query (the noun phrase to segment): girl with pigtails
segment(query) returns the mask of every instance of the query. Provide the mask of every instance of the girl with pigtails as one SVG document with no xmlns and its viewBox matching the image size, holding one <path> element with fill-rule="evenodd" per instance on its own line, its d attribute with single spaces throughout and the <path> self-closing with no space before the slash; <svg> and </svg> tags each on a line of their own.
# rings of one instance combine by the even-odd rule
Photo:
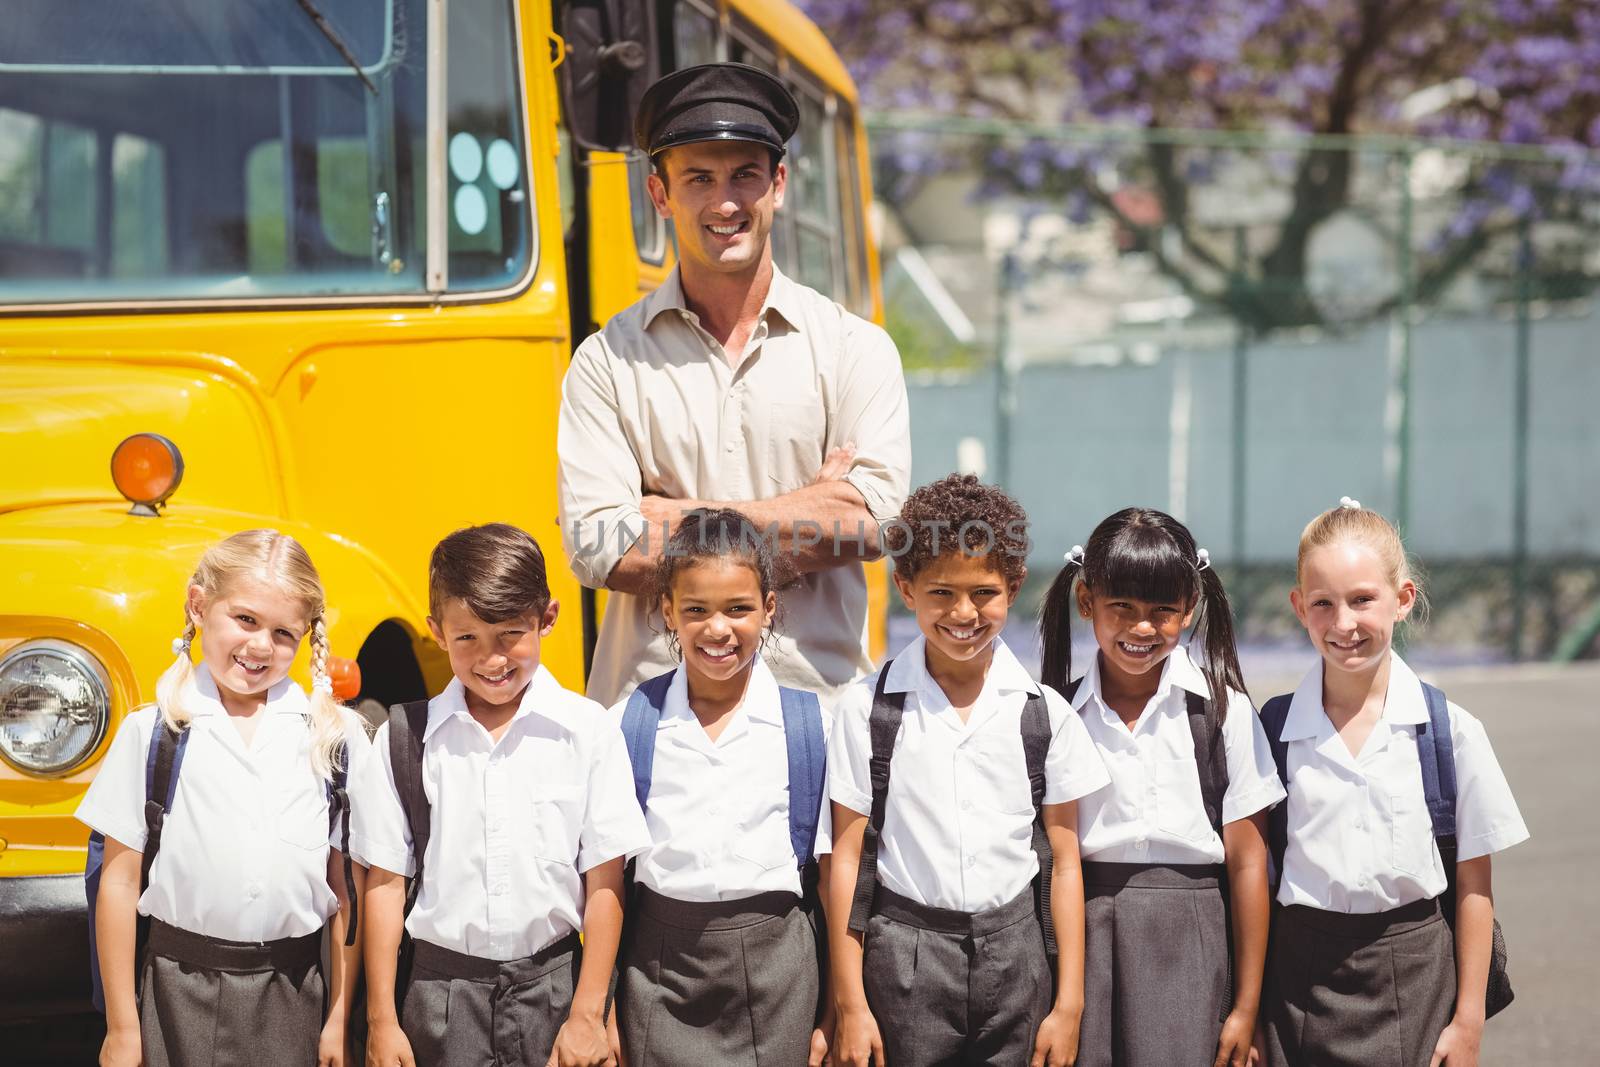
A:
<svg viewBox="0 0 1600 1067">
<path fill-rule="evenodd" d="M 1176 1063 L 1243 1067 L 1251 1061 L 1269 924 L 1266 812 L 1284 797 L 1263 729 L 1243 688 L 1228 598 L 1207 553 L 1177 519 L 1154 509 L 1127 508 L 1100 522 L 1084 547 L 1074 546 L 1042 606 L 1043 683 L 1067 695 L 1101 754 L 1112 784 L 1079 800 L 1077 816 L 1085 895 L 1085 992 L 1077 1067 L 1170 1067 Z M 1088 622 L 1096 651 L 1081 678 L 1072 679 L 1071 621 L 1075 615 Z"/>
<path fill-rule="evenodd" d="M 174 644 L 175 661 L 156 683 L 156 702 L 127 716 L 76 815 L 104 840 L 97 890 L 92 890 L 93 940 L 108 1027 L 99 1062 L 106 1067 L 249 1063 L 259 1067 L 345 1064 L 346 1026 L 360 959 L 353 908 L 365 876 L 341 855 L 348 812 L 343 785 L 369 746 L 357 716 L 336 704 L 328 676 L 324 593 L 315 567 L 296 539 L 272 530 L 251 530 L 228 537 L 204 553 L 187 587 L 185 628 Z M 309 695 L 287 676 L 301 644 L 309 639 L 313 685 Z M 322 934 L 331 933 L 331 971 L 322 973 Z M 147 794 L 155 780 L 170 783 L 163 797 Z M 197 641 L 202 660 L 190 659 Z"/>
</svg>

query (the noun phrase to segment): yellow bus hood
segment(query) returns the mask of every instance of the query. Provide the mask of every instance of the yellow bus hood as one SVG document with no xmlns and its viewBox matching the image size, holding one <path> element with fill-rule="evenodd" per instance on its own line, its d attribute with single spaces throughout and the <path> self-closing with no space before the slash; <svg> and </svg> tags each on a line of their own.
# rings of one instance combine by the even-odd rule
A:
<svg viewBox="0 0 1600 1067">
<path fill-rule="evenodd" d="M 277 446 L 271 416 L 255 383 L 230 361 L 213 357 L 177 356 L 121 360 L 109 355 L 12 352 L 0 352 L 0 512 L 51 504 L 118 499 L 110 474 L 110 459 L 117 444 L 132 433 L 155 432 L 174 440 L 185 458 L 186 470 L 175 500 L 232 511 L 283 514 L 286 502 L 282 452 Z"/>
</svg>

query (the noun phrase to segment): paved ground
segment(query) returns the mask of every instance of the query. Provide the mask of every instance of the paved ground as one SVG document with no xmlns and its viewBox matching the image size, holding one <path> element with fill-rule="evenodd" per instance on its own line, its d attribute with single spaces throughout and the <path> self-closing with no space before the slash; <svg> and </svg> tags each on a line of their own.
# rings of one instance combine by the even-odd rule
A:
<svg viewBox="0 0 1600 1067">
<path fill-rule="evenodd" d="M 1594 913 L 1600 892 L 1600 664 L 1561 669 L 1537 666 L 1423 672 L 1484 721 L 1534 837 L 1503 856 L 1495 867 L 1496 902 L 1508 943 L 1510 974 L 1517 992 L 1516 1002 L 1488 1025 L 1482 1067 L 1579 1067 L 1600 1062 L 1600 1015 L 1593 1006 L 1600 983 L 1600 923 Z M 0 1027 L 0 1062 L 18 1067 L 30 1064 L 94 1064 L 98 1018 L 75 1017 L 27 1027 Z M 1251 671 L 1257 698 L 1291 689 L 1296 678 Z"/>
</svg>

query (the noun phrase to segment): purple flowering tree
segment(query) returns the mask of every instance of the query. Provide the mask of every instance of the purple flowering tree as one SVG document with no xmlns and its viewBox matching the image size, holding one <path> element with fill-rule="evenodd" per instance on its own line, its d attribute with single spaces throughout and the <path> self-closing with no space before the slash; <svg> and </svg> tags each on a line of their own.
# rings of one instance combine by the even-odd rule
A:
<svg viewBox="0 0 1600 1067">
<path fill-rule="evenodd" d="M 1196 192 L 1228 163 L 1226 151 L 1161 134 L 1181 130 L 1295 131 L 1323 135 L 1402 134 L 1543 146 L 1552 163 L 1535 167 L 1476 156 L 1456 181 L 1454 218 L 1413 250 L 1411 297 L 1426 302 L 1499 237 L 1529 218 L 1563 220 L 1591 230 L 1600 173 L 1590 149 L 1600 145 L 1600 0 L 1047 0 L 798 0 L 840 51 L 860 85 L 867 107 L 1036 121 L 1138 126 L 1151 133 L 1120 148 L 1056 143 L 986 145 L 978 158 L 992 185 L 1074 201 L 1111 215 L 1186 291 L 1258 331 L 1328 319 L 1306 287 L 1313 237 L 1321 225 L 1351 207 L 1359 168 L 1396 164 L 1323 141 L 1293 139 L 1268 155 L 1286 195 L 1271 227 L 1231 239 L 1195 217 Z M 902 175 L 937 166 L 912 138 L 890 162 Z M 1118 196 L 1115 184 L 1133 183 L 1146 197 Z M 1382 312 L 1401 297 L 1397 291 L 1368 307 Z M 1120 183 L 1095 180 L 1111 161 Z M 948 142 L 920 144 L 948 154 Z"/>
</svg>

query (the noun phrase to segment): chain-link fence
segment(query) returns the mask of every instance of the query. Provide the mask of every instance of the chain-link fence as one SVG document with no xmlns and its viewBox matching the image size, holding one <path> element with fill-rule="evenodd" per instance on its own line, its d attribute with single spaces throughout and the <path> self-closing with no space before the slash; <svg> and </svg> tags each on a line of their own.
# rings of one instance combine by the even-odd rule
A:
<svg viewBox="0 0 1600 1067">
<path fill-rule="evenodd" d="M 1062 553 L 1114 509 L 1139 502 L 1179 515 L 1224 566 L 1249 641 L 1291 638 L 1286 598 L 1300 528 L 1345 494 L 1391 515 L 1422 562 L 1434 608 L 1431 624 L 1412 635 L 1418 652 L 1443 659 L 1566 658 L 1593 652 L 1600 626 L 1600 376 L 1594 341 L 1600 329 L 1600 156 L 1519 146 L 1188 131 L 1114 131 L 877 117 L 872 128 L 888 323 L 908 363 L 917 483 L 960 469 L 977 471 L 1015 491 L 1034 517 L 1034 576 L 1053 575 Z"/>
</svg>

